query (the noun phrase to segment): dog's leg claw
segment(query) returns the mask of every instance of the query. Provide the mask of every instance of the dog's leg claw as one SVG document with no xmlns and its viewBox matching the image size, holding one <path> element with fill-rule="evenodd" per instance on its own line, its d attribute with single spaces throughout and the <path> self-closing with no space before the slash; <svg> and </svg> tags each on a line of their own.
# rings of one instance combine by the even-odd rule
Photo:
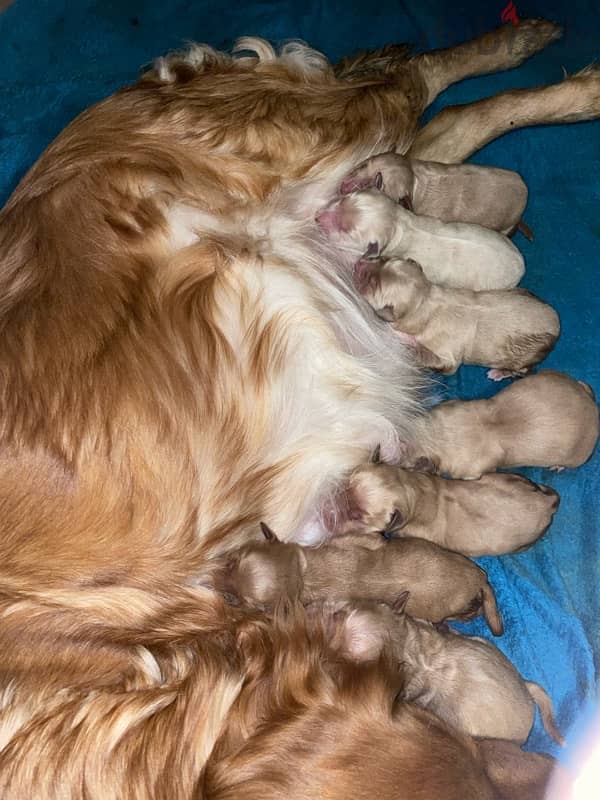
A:
<svg viewBox="0 0 600 800">
<path fill-rule="evenodd" d="M 558 473 L 563 472 L 566 468 L 563 466 L 559 465 L 556 465 L 549 467 L 550 470 Z"/>
</svg>

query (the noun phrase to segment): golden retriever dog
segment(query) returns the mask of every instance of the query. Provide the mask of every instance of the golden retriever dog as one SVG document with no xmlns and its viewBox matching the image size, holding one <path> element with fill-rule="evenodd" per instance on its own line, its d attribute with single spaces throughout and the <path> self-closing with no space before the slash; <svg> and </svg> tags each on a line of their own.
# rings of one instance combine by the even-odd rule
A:
<svg viewBox="0 0 600 800">
<path fill-rule="evenodd" d="M 367 189 L 337 198 L 317 214 L 317 222 L 333 243 L 339 247 L 372 257 L 380 255 L 384 259 L 404 259 L 419 263 L 427 279 L 433 283 L 452 288 L 476 290 L 509 289 L 515 287 L 524 275 L 525 269 L 524 258 L 518 249 L 507 236 L 477 224 L 457 222 L 445 223 L 431 217 L 417 215 L 377 189 Z"/>
<path fill-rule="evenodd" d="M 226 561 L 215 582 L 225 593 L 253 606 L 273 606 L 281 597 L 299 599 L 305 603 L 328 599 L 341 600 L 348 598 L 364 600 L 380 599 L 391 603 L 403 591 L 408 593 L 407 613 L 436 624 L 448 619 L 471 619 L 482 613 L 495 636 L 503 634 L 503 622 L 498 609 L 494 592 L 488 581 L 486 572 L 467 558 L 423 539 L 409 538 L 386 542 L 383 537 L 351 533 L 336 537 L 332 543 L 319 548 L 306 548 L 272 539 L 267 543 L 253 543 L 241 548 Z"/>
<path fill-rule="evenodd" d="M 405 47 L 392 47 L 332 65 L 304 44 L 288 44 L 278 52 L 261 40 L 242 40 L 233 56 L 200 45 L 160 61 L 142 80 L 84 112 L 58 137 L 24 178 L 0 215 L 0 498 L 2 534 L 0 541 L 0 796 L 5 800 L 169 800 L 332 797 L 485 798 L 498 796 L 474 745 L 423 712 L 407 707 L 393 718 L 390 710 L 394 681 L 383 668 L 358 677 L 320 666 L 322 647 L 302 631 L 225 604 L 212 585 L 217 559 L 260 537 L 259 522 L 266 519 L 285 540 L 310 545 L 323 541 L 344 522 L 343 487 L 348 475 L 381 443 L 383 456 L 393 457 L 412 438 L 422 378 L 406 351 L 351 286 L 352 254 L 332 248 L 313 220 L 318 209 L 330 202 L 345 175 L 369 156 L 392 150 L 424 160 L 459 163 L 502 131 L 534 123 L 573 121 L 600 117 L 600 70 L 590 69 L 543 90 L 513 90 L 470 106 L 445 109 L 419 131 L 419 115 L 447 85 L 468 76 L 515 66 L 561 34 L 551 22 L 525 20 L 485 35 L 480 43 L 408 58 Z M 526 783 L 539 788 L 549 778 L 542 768 Z"/>
<path fill-rule="evenodd" d="M 437 626 L 404 613 L 410 594 L 404 591 L 391 605 L 370 602 L 330 604 L 330 613 L 347 619 L 338 636 L 342 650 L 348 657 L 374 661 L 386 647 L 394 660 L 402 664 L 403 686 L 400 695 L 402 699 L 433 712 L 458 730 L 479 738 L 502 739 L 524 744 L 533 726 L 536 704 L 547 733 L 559 744 L 565 743 L 555 724 L 552 701 L 540 685 L 523 679 L 503 653 L 487 641 L 478 637 L 462 635 L 446 626 Z"/>
<path fill-rule="evenodd" d="M 559 470 L 581 466 L 592 456 L 600 435 L 600 411 L 591 386 L 554 370 L 543 370 L 515 382 L 489 399 L 443 402 L 434 407 L 429 415 L 422 417 L 417 424 L 424 430 L 421 440 L 425 447 L 411 463 L 446 474 L 454 478 L 477 480 L 485 473 L 493 472 L 497 469 L 524 466 L 539 466 Z"/>
<path fill-rule="evenodd" d="M 488 377 L 494 380 L 523 375 L 534 365 L 545 358 L 553 347 L 560 333 L 560 320 L 555 310 L 524 289 L 514 289 L 476 292 L 466 289 L 451 289 L 438 286 L 427 280 L 420 265 L 411 260 L 393 259 L 384 262 L 362 259 L 354 267 L 354 279 L 358 289 L 380 317 L 391 323 L 395 330 L 415 339 L 415 354 L 422 364 L 445 374 L 454 374 L 463 363 L 490 366 Z"/>
<path fill-rule="evenodd" d="M 527 202 L 528 189 L 521 176 L 514 171 L 471 164 L 443 164 L 406 158 L 398 153 L 386 153 L 372 157 L 361 164 L 346 177 L 339 188 L 342 194 L 374 187 L 416 214 L 433 217 L 444 222 L 464 222 L 480 225 L 509 235 L 521 226 L 528 231 L 521 218 Z"/>
<path fill-rule="evenodd" d="M 520 475 L 505 473 L 485 474 L 475 481 L 448 479 L 431 473 L 404 469 L 388 464 L 365 464 L 355 470 L 349 481 L 351 494 L 359 520 L 352 523 L 355 531 L 381 531 L 386 537 L 410 536 L 428 540 L 441 547 L 472 557 L 519 552 L 529 547 L 547 531 L 561 499 L 551 487 L 536 483 Z M 428 459 L 424 466 L 431 466 Z"/>
</svg>

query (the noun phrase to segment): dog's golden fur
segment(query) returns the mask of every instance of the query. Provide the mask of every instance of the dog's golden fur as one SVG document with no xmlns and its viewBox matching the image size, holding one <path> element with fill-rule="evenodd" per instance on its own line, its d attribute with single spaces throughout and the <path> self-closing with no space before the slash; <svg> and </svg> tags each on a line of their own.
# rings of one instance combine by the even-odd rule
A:
<svg viewBox="0 0 600 800">
<path fill-rule="evenodd" d="M 201 47 L 163 61 L 141 81 L 90 109 L 73 122 L 30 170 L 0 215 L 0 667 L 4 682 L 0 706 L 0 793 L 4 800 L 79 800 L 329 796 L 370 795 L 389 796 L 397 781 L 413 786 L 406 797 L 493 797 L 472 745 L 410 707 L 391 723 L 388 671 L 322 668 L 323 646 L 303 628 L 265 622 L 227 606 L 211 588 L 213 559 L 258 535 L 258 522 L 266 518 L 284 538 L 315 543 L 335 527 L 334 491 L 380 440 L 392 450 L 410 435 L 419 376 L 402 350 L 396 350 L 383 325 L 369 319 L 340 267 L 344 255 L 331 253 L 306 221 L 332 194 L 345 171 L 375 151 L 407 151 L 416 135 L 419 113 L 447 83 L 470 74 L 515 65 L 556 36 L 557 29 L 525 23 L 488 35 L 515 41 L 501 56 L 484 51 L 472 66 L 452 50 L 407 60 L 401 48 L 345 64 L 339 79 L 320 53 L 289 45 L 278 57 L 265 42 L 243 42 L 258 55 L 234 58 Z M 597 83 L 596 73 L 580 81 L 569 111 L 571 120 L 598 115 L 589 98 Z M 499 125 L 492 111 L 469 141 L 473 149 Z M 311 786 L 296 783 L 299 774 L 311 775 Z M 297 742 L 320 734 L 304 751 Z"/>
</svg>

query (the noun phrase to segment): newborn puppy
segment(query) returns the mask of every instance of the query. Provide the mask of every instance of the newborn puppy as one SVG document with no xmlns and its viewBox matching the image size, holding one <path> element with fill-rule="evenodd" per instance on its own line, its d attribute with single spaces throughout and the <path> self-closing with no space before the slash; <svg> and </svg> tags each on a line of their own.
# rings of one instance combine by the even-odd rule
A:
<svg viewBox="0 0 600 800">
<path fill-rule="evenodd" d="M 430 542 L 417 539 L 399 539 L 387 542 L 383 539 L 362 534 L 341 535 L 328 544 L 318 548 L 303 548 L 298 545 L 280 543 L 269 531 L 270 541 L 248 545 L 232 555 L 216 582 L 216 588 L 238 597 L 249 605 L 271 606 L 284 596 L 296 597 L 307 603 L 318 600 L 376 599 L 391 602 L 403 591 L 410 591 L 406 612 L 435 623 L 448 619 L 470 619 L 483 613 L 493 633 L 501 636 L 503 627 L 493 591 L 483 570 L 462 555 L 445 550 Z"/>
<path fill-rule="evenodd" d="M 443 288 L 428 281 L 419 265 L 413 260 L 392 259 L 383 263 L 374 261 L 359 261 L 355 268 L 355 284 L 379 316 L 392 323 L 395 329 L 414 337 L 417 344 L 416 355 L 428 366 L 445 374 L 453 374 L 463 363 L 493 367 L 487 375 L 493 379 L 521 375 L 545 357 L 553 347 L 559 335 L 560 325 L 557 312 L 524 289 L 485 291 Z"/>
<path fill-rule="evenodd" d="M 430 623 L 410 618 L 402 612 L 409 598 L 405 593 L 397 598 L 392 608 L 376 603 L 350 604 L 330 609 L 336 615 L 339 632 L 333 642 L 345 656 L 361 661 L 376 660 L 387 647 L 394 660 L 402 663 L 405 682 L 402 699 L 427 709 L 460 731 L 472 736 L 508 740 L 523 744 L 527 739 L 533 725 L 536 703 L 547 732 L 557 742 L 563 745 L 563 739 L 556 727 L 551 700 L 543 688 L 532 682 L 524 681 L 508 659 L 496 648 L 484 639 L 464 636 L 446 627 L 436 628 Z"/>
<path fill-rule="evenodd" d="M 405 465 L 423 467 L 428 462 L 432 469 L 455 478 L 473 479 L 502 467 L 533 466 L 559 468 L 580 466 L 590 458 L 599 436 L 599 413 L 592 390 L 587 384 L 555 371 L 546 370 L 513 383 L 489 400 L 450 401 L 439 404 L 416 424 L 421 427 L 420 441 L 428 442 L 421 451 L 405 460 Z"/>
<path fill-rule="evenodd" d="M 521 217 L 527 202 L 528 192 L 526 184 L 518 173 L 503 169 L 465 164 L 447 164 L 409 159 L 396 153 L 391 152 L 372 157 L 361 164 L 344 179 L 340 188 L 342 194 L 370 188 L 375 188 L 418 215 L 430 216 L 445 222 L 462 222 L 476 224 L 507 234 L 512 233 L 521 223 Z M 523 232 L 529 237 L 530 231 L 523 224 Z"/>
<path fill-rule="evenodd" d="M 524 262 L 521 253 L 506 236 L 478 225 L 463 223 L 445 223 L 428 216 L 417 216 L 376 190 L 365 190 L 336 199 L 316 215 L 319 226 L 339 247 L 360 255 L 409 258 L 419 263 L 428 279 L 437 284 L 457 288 L 469 288 L 475 290 L 514 288 L 524 274 Z"/>
<path fill-rule="evenodd" d="M 350 478 L 351 498 L 361 514 L 361 526 L 366 531 L 380 530 L 386 537 L 411 536 L 429 540 L 440 546 L 469 556 L 498 555 L 520 551 L 531 545 L 545 533 L 559 504 L 558 494 L 551 488 L 539 485 L 521 476 L 509 474 L 486 474 L 477 481 L 450 480 L 433 475 L 401 469 L 391 465 L 378 463 L 362 466 Z"/>
</svg>

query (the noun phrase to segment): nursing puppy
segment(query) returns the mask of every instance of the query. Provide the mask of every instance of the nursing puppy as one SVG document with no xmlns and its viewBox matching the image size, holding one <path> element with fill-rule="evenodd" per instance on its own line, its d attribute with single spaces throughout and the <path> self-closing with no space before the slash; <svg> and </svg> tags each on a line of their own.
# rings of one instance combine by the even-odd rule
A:
<svg viewBox="0 0 600 800">
<path fill-rule="evenodd" d="M 383 262 L 360 260 L 355 267 L 355 284 L 379 316 L 392 323 L 395 329 L 414 337 L 417 343 L 416 354 L 423 364 L 446 374 L 453 374 L 462 363 L 488 366 L 492 368 L 488 374 L 492 379 L 521 375 L 545 357 L 553 347 L 560 333 L 560 324 L 557 312 L 524 289 L 484 291 L 444 288 L 431 283 L 425 276 L 421 267 L 413 260 L 393 259 Z"/>
<path fill-rule="evenodd" d="M 599 433 L 599 411 L 591 387 L 556 371 L 546 370 L 517 381 L 488 400 L 450 401 L 439 404 L 418 423 L 423 428 L 425 445 L 419 452 L 411 454 L 405 463 L 435 470 L 455 478 L 476 479 L 499 468 L 535 466 L 559 469 L 579 466 L 589 459 L 595 447 Z"/>
<path fill-rule="evenodd" d="M 350 479 L 350 490 L 361 517 L 360 527 L 366 531 L 380 530 L 387 536 L 413 536 L 428 540 L 442 547 L 473 557 L 517 552 L 530 546 L 546 532 L 559 505 L 559 495 L 550 487 L 539 485 L 519 475 L 507 474 L 486 474 L 476 481 L 451 480 L 421 472 L 411 471 L 378 462 L 358 468 Z M 356 529 L 359 523 L 354 520 L 353 524 Z"/>
<path fill-rule="evenodd" d="M 339 246 L 359 255 L 365 254 L 369 257 L 380 255 L 385 258 L 413 259 L 422 266 L 424 273 L 430 281 L 444 286 L 477 290 L 506 289 L 515 287 L 524 274 L 524 261 L 520 252 L 506 236 L 483 226 L 459 222 L 445 223 L 428 216 L 418 216 L 375 189 L 368 189 L 336 199 L 316 214 L 317 222 L 325 233 Z"/>
<path fill-rule="evenodd" d="M 508 235 L 518 227 L 527 202 L 528 192 L 526 184 L 518 173 L 504 169 L 466 164 L 445 164 L 408 158 L 397 153 L 391 152 L 372 157 L 353 170 L 343 181 L 340 188 L 342 194 L 370 188 L 375 188 L 418 215 L 430 216 L 445 222 L 462 222 L 480 225 Z"/>
<path fill-rule="evenodd" d="M 246 546 L 230 556 L 224 564 L 217 584 L 225 594 L 240 598 L 246 604 L 270 607 L 283 597 L 297 597 L 306 603 L 318 600 L 373 599 L 391 602 L 403 591 L 410 592 L 407 602 L 407 613 L 434 622 L 450 619 L 470 619 L 483 613 L 493 633 L 501 636 L 503 627 L 493 591 L 483 570 L 463 556 L 446 550 L 430 542 L 412 538 L 388 541 L 363 534 L 348 534 L 337 537 L 329 544 L 316 549 L 278 542 L 267 528 L 269 541 Z"/>
<path fill-rule="evenodd" d="M 401 594 L 391 608 L 382 604 L 349 604 L 344 607 L 336 607 L 333 613 L 348 617 L 337 647 L 360 660 L 376 659 L 387 646 L 394 658 L 402 664 L 405 681 L 402 698 L 434 713 L 461 732 L 477 737 L 510 740 L 522 745 L 526 741 L 533 725 L 536 703 L 539 708 L 546 732 L 561 745 L 563 740 L 556 727 L 551 700 L 543 688 L 536 683 L 524 681 L 508 659 L 496 648 L 483 638 L 463 636 L 445 626 L 436 628 L 430 623 L 413 619 L 402 613 L 409 597 Z"/>
</svg>

